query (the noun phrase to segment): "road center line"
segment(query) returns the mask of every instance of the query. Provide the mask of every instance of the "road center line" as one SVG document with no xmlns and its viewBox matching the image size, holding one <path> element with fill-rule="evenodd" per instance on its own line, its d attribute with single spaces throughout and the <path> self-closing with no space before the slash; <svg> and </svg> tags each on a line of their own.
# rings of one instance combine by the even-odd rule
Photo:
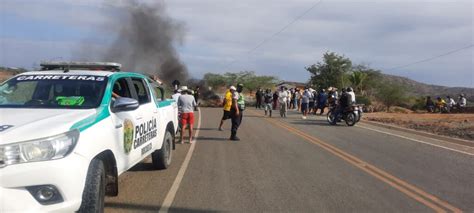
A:
<svg viewBox="0 0 474 213">
<path fill-rule="evenodd" d="M 373 131 L 389 135 L 405 139 L 420 143 L 433 146 L 444 149 L 460 153 L 472 156 L 474 156 L 474 153 L 471 153 L 455 149 L 443 146 L 416 139 L 415 139 L 408 137 L 387 132 L 380 130 L 374 129 L 369 127 L 357 125 L 357 127 Z M 462 145 L 455 144 L 458 146 L 462 146 Z M 471 148 L 473 147 L 469 147 L 467 148 Z M 463 146 L 465 147 L 467 147 L 468 146 Z"/>
<path fill-rule="evenodd" d="M 293 133 L 337 156 L 349 163 L 387 184 L 393 187 L 403 193 L 437 212 L 446 212 L 442 207 L 453 212 L 462 212 L 459 208 L 455 207 L 444 201 L 398 178 L 364 161 L 341 150 L 306 133 L 280 122 L 275 121 L 274 119 L 264 118 L 266 120 L 275 125 L 288 130 Z M 256 112 L 250 112 L 253 114 L 258 115 Z"/>
<path fill-rule="evenodd" d="M 199 119 L 196 132 L 195 133 L 194 137 L 194 141 L 191 145 L 181 166 L 175 179 L 160 208 L 159 212 L 162 213 L 168 213 L 169 209 L 171 206 L 173 202 L 180 185 L 186 171 L 190 162 L 193 152 L 195 148 L 200 129 L 202 117 L 201 116 L 201 111 L 199 107 L 198 109 Z M 184 133 L 183 131 L 182 134 Z"/>
</svg>

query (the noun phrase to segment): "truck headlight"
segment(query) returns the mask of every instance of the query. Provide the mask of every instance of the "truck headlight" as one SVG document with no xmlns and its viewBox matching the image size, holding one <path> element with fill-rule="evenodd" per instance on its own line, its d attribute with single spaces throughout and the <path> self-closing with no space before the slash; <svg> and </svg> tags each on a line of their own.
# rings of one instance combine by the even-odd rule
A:
<svg viewBox="0 0 474 213">
<path fill-rule="evenodd" d="M 79 136 L 79 130 L 72 130 L 61 134 L 50 137 L 15 143 L 0 146 L 0 167 L 2 167 L 15 164 L 31 162 L 44 161 L 58 159 L 62 158 L 66 156 L 72 151 L 76 144 L 78 140 Z"/>
</svg>

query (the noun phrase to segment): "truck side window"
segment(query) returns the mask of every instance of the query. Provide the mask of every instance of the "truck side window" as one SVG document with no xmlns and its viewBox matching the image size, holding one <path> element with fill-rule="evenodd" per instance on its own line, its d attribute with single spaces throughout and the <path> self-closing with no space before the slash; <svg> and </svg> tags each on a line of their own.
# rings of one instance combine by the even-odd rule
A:
<svg viewBox="0 0 474 213">
<path fill-rule="evenodd" d="M 158 87 L 153 87 L 153 94 L 156 100 L 159 101 L 163 101 L 162 98 L 163 100 L 163 95 L 161 89 Z"/>
<path fill-rule="evenodd" d="M 138 96 L 138 101 L 140 105 L 142 104 L 149 103 L 151 100 L 148 89 L 147 88 L 145 85 L 143 80 L 139 78 L 132 78 L 132 82 L 135 88 L 136 92 Z"/>
<path fill-rule="evenodd" d="M 114 84 L 113 89 L 113 93 L 121 97 L 125 97 L 132 98 L 130 91 L 128 87 L 127 81 L 126 78 L 120 78 L 122 79 L 118 79 Z"/>
</svg>

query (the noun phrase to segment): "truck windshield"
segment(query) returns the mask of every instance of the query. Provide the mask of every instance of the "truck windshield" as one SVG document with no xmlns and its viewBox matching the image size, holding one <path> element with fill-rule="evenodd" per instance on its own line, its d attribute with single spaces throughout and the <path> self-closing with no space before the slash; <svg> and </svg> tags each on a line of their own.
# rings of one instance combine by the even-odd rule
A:
<svg viewBox="0 0 474 213">
<path fill-rule="evenodd" d="M 107 77 L 102 76 L 82 75 L 19 75 L 5 82 L 0 85 L 0 108 L 66 108 L 81 109 L 94 108 L 98 107 L 102 99 L 107 81 Z"/>
</svg>

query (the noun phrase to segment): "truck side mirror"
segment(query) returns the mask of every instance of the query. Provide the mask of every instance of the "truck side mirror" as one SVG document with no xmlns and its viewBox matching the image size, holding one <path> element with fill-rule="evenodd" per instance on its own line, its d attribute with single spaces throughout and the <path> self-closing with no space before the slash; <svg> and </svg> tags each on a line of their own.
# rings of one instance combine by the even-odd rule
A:
<svg viewBox="0 0 474 213">
<path fill-rule="evenodd" d="M 111 107 L 112 112 L 131 111 L 137 109 L 139 106 L 139 104 L 137 100 L 135 99 L 124 97 L 118 97 L 120 98 L 115 98 L 117 99 L 113 102 L 112 109 Z"/>
</svg>

